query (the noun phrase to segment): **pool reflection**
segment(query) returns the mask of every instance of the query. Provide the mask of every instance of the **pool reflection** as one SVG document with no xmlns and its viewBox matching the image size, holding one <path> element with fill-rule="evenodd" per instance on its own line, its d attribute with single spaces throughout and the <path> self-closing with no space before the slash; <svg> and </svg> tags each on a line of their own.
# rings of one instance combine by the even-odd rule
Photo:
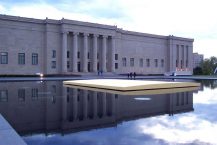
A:
<svg viewBox="0 0 217 145">
<path fill-rule="evenodd" d="M 27 82 L 1 83 L 0 86 L 1 95 L 0 104 L 0 112 L 9 122 L 19 134 L 24 135 L 39 133 L 45 133 L 45 134 L 57 132 L 64 134 L 74 132 L 78 132 L 83 130 L 87 130 L 101 128 L 116 126 L 121 122 L 160 115 L 166 114 L 171 115 L 186 112 L 193 111 L 193 92 L 182 92 L 171 94 L 145 95 L 134 96 L 113 94 L 109 93 L 99 92 L 73 88 L 64 87 L 61 82 L 49 81 L 51 82 L 43 82 L 39 83 L 33 82 Z"/>
</svg>

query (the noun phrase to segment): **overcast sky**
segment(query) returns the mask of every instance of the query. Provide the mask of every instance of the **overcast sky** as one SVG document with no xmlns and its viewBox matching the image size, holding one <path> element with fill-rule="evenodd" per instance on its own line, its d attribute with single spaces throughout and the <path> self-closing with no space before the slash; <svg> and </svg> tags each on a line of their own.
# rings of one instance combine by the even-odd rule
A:
<svg viewBox="0 0 217 145">
<path fill-rule="evenodd" d="M 194 38 L 194 52 L 204 54 L 205 58 L 212 56 L 217 56 L 217 0 L 0 0 L 0 13 L 3 14 L 19 16 L 25 17 L 45 19 L 47 17 L 53 19 L 59 19 L 63 18 L 90 22 L 115 25 L 126 30 L 163 35 L 172 35 L 190 38 Z"/>
</svg>

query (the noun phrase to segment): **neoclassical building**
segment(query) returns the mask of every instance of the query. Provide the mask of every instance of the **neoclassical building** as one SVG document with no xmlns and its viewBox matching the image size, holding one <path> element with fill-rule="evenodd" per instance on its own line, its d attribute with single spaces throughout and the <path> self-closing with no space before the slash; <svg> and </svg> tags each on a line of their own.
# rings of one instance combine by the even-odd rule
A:
<svg viewBox="0 0 217 145">
<path fill-rule="evenodd" d="M 135 72 L 138 74 L 163 74 L 167 72 L 174 72 L 174 71 L 188 74 L 192 74 L 193 39 L 171 36 L 164 36 L 142 33 L 123 30 L 114 26 L 85 22 L 64 19 L 58 20 L 54 20 L 46 18 L 45 20 L 12 16 L 4 15 L 0 15 L 0 75 L 11 74 L 19 74 L 30 75 L 38 73 L 48 74 L 75 74 L 96 73 L 101 70 L 104 73 L 113 73 L 122 74 L 130 72 Z"/>
</svg>

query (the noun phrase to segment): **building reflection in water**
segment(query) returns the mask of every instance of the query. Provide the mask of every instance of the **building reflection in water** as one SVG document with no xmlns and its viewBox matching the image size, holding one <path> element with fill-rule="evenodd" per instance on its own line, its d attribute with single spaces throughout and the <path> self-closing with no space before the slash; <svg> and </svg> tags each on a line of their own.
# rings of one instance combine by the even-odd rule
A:
<svg viewBox="0 0 217 145">
<path fill-rule="evenodd" d="M 74 88 L 64 87 L 60 81 L 49 81 L 40 83 L 34 82 L 26 82 L 0 83 L 0 112 L 9 122 L 15 129 L 18 132 L 22 135 L 36 133 L 43 133 L 62 132 L 60 133 L 75 132 L 85 130 L 114 126 L 123 121 L 166 114 L 172 115 L 178 113 L 193 111 L 193 92 L 182 92 L 171 94 L 145 95 L 140 95 L 134 96 L 113 94 L 109 93 L 92 91 Z"/>
</svg>

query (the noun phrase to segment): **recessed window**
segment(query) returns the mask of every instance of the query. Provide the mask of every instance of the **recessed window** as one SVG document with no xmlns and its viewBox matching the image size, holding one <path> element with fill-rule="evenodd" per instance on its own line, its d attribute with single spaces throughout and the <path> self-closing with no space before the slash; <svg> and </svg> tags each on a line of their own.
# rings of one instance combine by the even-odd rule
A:
<svg viewBox="0 0 217 145">
<path fill-rule="evenodd" d="M 56 50 L 52 50 L 52 58 L 56 58 Z"/>
<path fill-rule="evenodd" d="M 51 68 L 56 68 L 56 61 L 52 61 L 51 64 Z"/>
<path fill-rule="evenodd" d="M 0 102 L 8 102 L 8 91 L 6 90 L 0 90 Z"/>
<path fill-rule="evenodd" d="M 130 66 L 133 67 L 134 67 L 134 58 L 130 58 Z"/>
<path fill-rule="evenodd" d="M 67 58 L 71 57 L 70 56 L 70 52 L 68 50 L 67 52 Z"/>
<path fill-rule="evenodd" d="M 118 63 L 115 63 L 115 69 L 118 69 Z"/>
<path fill-rule="evenodd" d="M 77 54 L 77 58 L 80 58 L 80 52 L 78 50 Z"/>
<path fill-rule="evenodd" d="M 19 53 L 18 56 L 18 64 L 24 65 L 25 63 L 25 53 Z"/>
<path fill-rule="evenodd" d="M 149 67 L 150 67 L 150 59 L 146 59 L 146 66 Z"/>
<path fill-rule="evenodd" d="M 118 60 L 118 54 L 115 54 L 115 60 Z"/>
<path fill-rule="evenodd" d="M 1 52 L 0 55 L 0 63 L 3 64 L 8 64 L 8 53 L 6 52 Z"/>
<path fill-rule="evenodd" d="M 186 60 L 186 68 L 188 68 L 188 60 Z"/>
<path fill-rule="evenodd" d="M 88 51 L 88 59 L 90 59 L 90 53 Z"/>
<path fill-rule="evenodd" d="M 139 61 L 139 66 L 142 67 L 143 67 L 143 61 L 142 57 Z"/>
<path fill-rule="evenodd" d="M 164 67 L 164 59 L 161 59 L 161 67 Z"/>
<path fill-rule="evenodd" d="M 38 99 L 38 89 L 37 88 L 33 88 L 31 92 L 32 94 L 32 99 L 34 100 Z"/>
<path fill-rule="evenodd" d="M 70 68 L 70 61 L 67 61 L 67 68 Z"/>
<path fill-rule="evenodd" d="M 22 102 L 26 101 L 25 100 L 25 89 L 19 89 L 18 92 L 18 100 Z"/>
<path fill-rule="evenodd" d="M 158 67 L 158 59 L 155 59 L 155 67 Z"/>
<path fill-rule="evenodd" d="M 126 67 L 127 66 L 126 57 L 125 57 L 123 58 L 122 59 L 122 63 L 123 67 Z"/>
<path fill-rule="evenodd" d="M 178 60 L 176 60 L 176 67 L 178 67 Z"/>
<path fill-rule="evenodd" d="M 32 53 L 32 65 L 38 65 L 38 54 L 36 53 Z"/>
</svg>

